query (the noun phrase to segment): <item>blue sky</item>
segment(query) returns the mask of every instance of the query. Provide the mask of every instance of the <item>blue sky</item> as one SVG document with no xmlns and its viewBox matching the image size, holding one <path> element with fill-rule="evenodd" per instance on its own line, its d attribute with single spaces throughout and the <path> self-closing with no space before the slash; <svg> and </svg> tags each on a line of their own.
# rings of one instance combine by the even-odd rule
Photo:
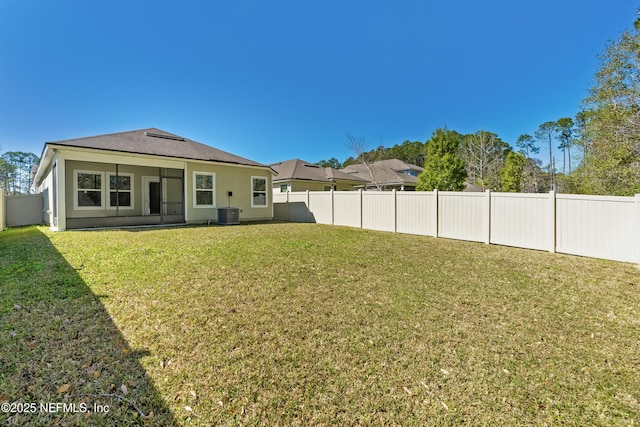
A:
<svg viewBox="0 0 640 427">
<path fill-rule="evenodd" d="M 297 157 L 312 162 L 336 156 L 341 161 L 352 154 L 346 145 L 345 132 L 364 137 L 371 148 L 392 145 L 407 140 L 426 141 L 435 129 L 444 126 L 466 134 L 481 129 L 494 132 L 513 145 L 520 134 L 533 133 L 542 122 L 575 115 L 598 67 L 597 54 L 624 29 L 631 28 L 639 3 L 629 0 L 604 0 L 370 1 L 250 1 L 246 0 L 172 1 L 0 0 L 0 151 L 28 151 L 39 155 L 46 141 L 155 127 L 267 164 Z"/>
</svg>

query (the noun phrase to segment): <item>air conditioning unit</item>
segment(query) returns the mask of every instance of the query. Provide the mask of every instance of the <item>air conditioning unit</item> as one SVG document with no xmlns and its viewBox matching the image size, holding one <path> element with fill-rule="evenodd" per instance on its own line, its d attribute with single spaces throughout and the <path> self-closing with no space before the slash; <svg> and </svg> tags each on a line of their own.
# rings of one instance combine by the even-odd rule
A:
<svg viewBox="0 0 640 427">
<path fill-rule="evenodd" d="M 232 207 L 225 207 L 223 208 L 218 208 L 218 224 L 223 225 L 236 225 L 240 223 L 239 218 L 239 209 Z"/>
</svg>

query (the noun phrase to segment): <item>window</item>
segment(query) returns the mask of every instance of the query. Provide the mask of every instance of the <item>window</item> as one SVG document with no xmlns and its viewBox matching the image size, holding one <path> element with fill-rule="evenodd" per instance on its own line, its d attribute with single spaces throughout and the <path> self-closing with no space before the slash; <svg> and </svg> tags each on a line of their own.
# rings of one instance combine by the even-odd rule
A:
<svg viewBox="0 0 640 427">
<path fill-rule="evenodd" d="M 324 185 L 323 187 L 323 191 L 331 191 L 333 188 L 333 186 L 331 185 Z"/>
<path fill-rule="evenodd" d="M 74 209 L 103 209 L 103 204 L 102 183 L 104 174 L 102 172 L 84 171 L 74 171 L 75 178 L 74 183 Z"/>
<path fill-rule="evenodd" d="M 251 206 L 254 207 L 267 207 L 267 178 L 263 177 L 251 177 L 251 189 L 252 193 Z"/>
<path fill-rule="evenodd" d="M 108 207 L 114 209 L 117 207 L 121 209 L 134 209 L 133 200 L 133 174 L 124 173 L 116 175 L 115 173 L 107 173 L 107 177 L 109 184 L 109 190 Z"/>
<path fill-rule="evenodd" d="M 193 171 L 194 191 L 194 208 L 203 208 L 201 207 L 211 208 L 215 208 L 215 174 L 208 172 L 197 172 Z"/>
<path fill-rule="evenodd" d="M 288 184 L 281 184 L 280 187 L 280 192 L 287 192 L 289 187 L 288 188 Z"/>
</svg>

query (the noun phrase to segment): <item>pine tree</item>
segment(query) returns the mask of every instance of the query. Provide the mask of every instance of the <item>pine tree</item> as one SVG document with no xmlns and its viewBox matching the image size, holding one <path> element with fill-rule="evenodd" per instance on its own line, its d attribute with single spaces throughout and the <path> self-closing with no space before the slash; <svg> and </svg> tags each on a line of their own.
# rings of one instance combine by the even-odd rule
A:
<svg viewBox="0 0 640 427">
<path fill-rule="evenodd" d="M 427 143 L 427 153 L 424 166 L 425 170 L 419 175 L 416 189 L 420 191 L 430 191 L 434 189 L 446 191 L 462 191 L 465 187 L 465 180 L 467 175 L 464 162 L 459 156 L 460 148 L 462 137 L 459 133 L 445 129 L 438 129 L 433 133 L 431 138 Z"/>
<path fill-rule="evenodd" d="M 527 163 L 527 159 L 523 154 L 515 152 L 510 152 L 506 158 L 504 167 L 500 171 L 502 183 L 502 191 L 507 192 L 522 192 L 523 183 L 525 176 L 525 168 Z"/>
</svg>

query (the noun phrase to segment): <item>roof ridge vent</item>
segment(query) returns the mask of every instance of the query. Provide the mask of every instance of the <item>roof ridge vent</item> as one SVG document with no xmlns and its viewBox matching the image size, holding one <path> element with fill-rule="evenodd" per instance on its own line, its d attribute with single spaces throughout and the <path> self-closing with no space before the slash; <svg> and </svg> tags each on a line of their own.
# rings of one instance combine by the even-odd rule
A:
<svg viewBox="0 0 640 427">
<path fill-rule="evenodd" d="M 150 132 L 144 132 L 145 136 L 172 140 L 181 141 L 185 141 L 185 138 L 177 136 L 171 135 L 161 134 Z"/>
</svg>

